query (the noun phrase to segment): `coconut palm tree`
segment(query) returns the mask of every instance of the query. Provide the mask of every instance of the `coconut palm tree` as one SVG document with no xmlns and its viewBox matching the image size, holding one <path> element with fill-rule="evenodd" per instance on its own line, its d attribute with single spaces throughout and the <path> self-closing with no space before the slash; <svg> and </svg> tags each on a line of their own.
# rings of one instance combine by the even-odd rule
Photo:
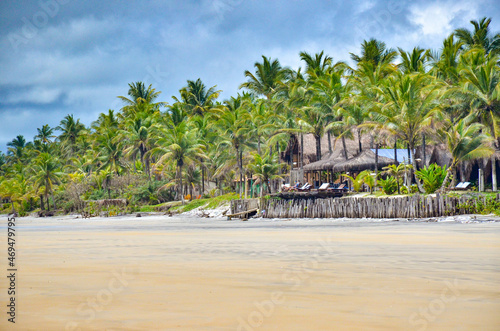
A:
<svg viewBox="0 0 500 331">
<path fill-rule="evenodd" d="M 257 153 L 252 153 L 253 159 L 248 166 L 253 175 L 259 179 L 261 184 L 260 195 L 261 199 L 263 197 L 264 185 L 267 185 L 268 191 L 271 194 L 270 187 L 268 184 L 270 180 L 283 179 L 279 174 L 279 170 L 282 165 L 280 164 L 276 153 L 270 154 L 266 153 L 262 156 Z"/>
<path fill-rule="evenodd" d="M 400 70 L 404 73 L 412 73 L 419 72 L 424 73 L 426 70 L 426 63 L 429 57 L 430 51 L 422 49 L 416 46 L 411 52 L 406 52 L 400 48 L 398 48 L 402 61 L 398 66 Z"/>
<path fill-rule="evenodd" d="M 56 205 L 53 193 L 54 193 L 54 186 L 60 183 L 62 178 L 63 178 L 64 174 L 61 170 L 60 164 L 57 158 L 50 154 L 46 153 L 41 153 L 33 160 L 32 171 L 33 175 L 31 179 L 34 183 L 36 189 L 39 189 L 43 187 L 43 194 L 47 202 L 48 211 L 50 207 L 48 197 L 50 193 L 52 197 L 54 210 L 56 209 Z"/>
<path fill-rule="evenodd" d="M 151 83 L 147 88 L 143 82 L 129 83 L 129 87 L 128 94 L 129 98 L 122 96 L 118 96 L 119 99 L 123 101 L 125 105 L 122 109 L 125 118 L 134 113 L 141 112 L 146 112 L 150 114 L 157 112 L 161 106 L 165 106 L 167 104 L 163 102 L 155 102 L 161 93 L 161 91 L 157 91 L 154 88 L 153 89 Z"/>
<path fill-rule="evenodd" d="M 243 177 L 242 149 L 250 144 L 250 142 L 247 138 L 250 131 L 249 120 L 249 114 L 244 101 L 242 97 L 239 94 L 237 98 L 232 97 L 228 100 L 224 102 L 224 107 L 216 124 L 220 134 L 218 148 L 230 147 L 234 150 L 238 165 L 240 180 L 240 184 L 243 183 Z M 241 184 L 240 186 L 240 195 L 242 189 Z"/>
<path fill-rule="evenodd" d="M 42 143 L 45 144 L 49 144 L 52 142 L 51 139 L 57 137 L 53 134 L 54 130 L 55 129 L 51 128 L 48 124 L 42 126 L 42 128 L 37 128 L 37 134 L 34 138 L 34 140 L 38 140 Z"/>
<path fill-rule="evenodd" d="M 483 50 L 471 50 L 462 57 L 463 61 L 462 69 L 460 71 L 461 78 L 460 85 L 457 89 L 451 90 L 451 94 L 457 91 L 465 97 L 461 100 L 464 100 L 470 108 L 476 119 L 485 125 L 496 143 L 494 145 L 497 150 L 500 149 L 500 131 L 498 122 L 500 118 L 500 69 L 497 64 L 498 57 L 492 55 L 485 60 Z M 493 154 L 491 159 L 492 167 L 492 176 L 493 190 L 497 191 L 496 166 L 496 160 Z"/>
<path fill-rule="evenodd" d="M 361 55 L 357 55 L 353 53 L 350 53 L 351 59 L 355 61 L 358 65 L 364 62 L 371 62 L 375 67 L 380 63 L 391 63 L 395 60 L 397 56 L 397 52 L 391 48 L 392 49 L 387 49 L 385 43 L 381 41 L 375 39 L 371 39 L 368 41 L 364 40 L 361 46 Z"/>
<path fill-rule="evenodd" d="M 124 155 L 123 142 L 119 136 L 116 131 L 109 131 L 102 135 L 98 136 L 96 141 L 98 153 L 96 159 L 100 164 L 99 169 L 104 169 L 108 168 L 116 174 L 121 174 L 127 167 L 124 161 Z"/>
<path fill-rule="evenodd" d="M 213 86 L 207 89 L 206 85 L 199 78 L 195 81 L 187 80 L 187 86 L 182 88 L 180 91 L 181 99 L 188 114 L 191 115 L 203 116 L 207 113 L 211 111 L 221 91 L 220 90 L 216 90 L 216 86 Z"/>
<path fill-rule="evenodd" d="M 456 172 L 456 166 L 463 161 L 467 161 L 490 156 L 494 151 L 491 145 L 491 137 L 484 133 L 484 126 L 479 123 L 473 121 L 473 116 L 469 116 L 459 120 L 457 123 L 453 124 L 448 120 L 449 127 L 447 129 L 440 132 L 443 138 L 446 142 L 447 147 L 452 156 L 452 161 L 449 168 L 440 190 L 443 191 L 447 185 L 447 184 L 451 171 Z"/>
<path fill-rule="evenodd" d="M 468 30 L 465 28 L 460 28 L 455 30 L 454 34 L 464 45 L 467 49 L 480 48 L 484 50 L 487 56 L 488 54 L 496 55 L 500 53 L 500 33 L 496 33 L 493 37 L 490 32 L 489 26 L 491 22 L 491 18 L 485 17 L 478 21 L 472 20 L 469 22 L 474 26 L 474 30 Z"/>
<path fill-rule="evenodd" d="M 8 149 L 7 155 L 16 163 L 22 163 L 26 154 L 27 148 L 29 147 L 30 143 L 26 142 L 26 141 L 23 135 L 18 135 L 17 137 L 10 142 L 7 143 Z"/>
<path fill-rule="evenodd" d="M 176 174 L 178 194 L 182 201 L 184 201 L 182 178 L 182 170 L 185 165 L 194 163 L 201 158 L 205 158 L 203 147 L 198 140 L 196 130 L 189 126 L 187 121 L 183 121 L 174 127 L 170 128 L 165 127 L 161 130 L 165 133 L 158 138 L 157 147 L 153 148 L 151 154 L 160 156 L 158 161 L 156 162 L 155 167 L 158 167 L 170 161 L 175 162 L 177 170 Z"/>
<path fill-rule="evenodd" d="M 408 74 L 396 73 L 396 75 L 388 79 L 387 83 L 379 87 L 379 93 L 384 97 L 385 102 L 380 105 L 380 110 L 376 110 L 377 115 L 379 116 L 380 126 L 408 144 L 413 168 L 417 170 L 416 161 L 414 155 L 417 141 L 429 126 L 433 117 L 438 113 L 439 89 L 439 85 L 434 81 L 430 75 L 418 73 L 419 74 Z M 423 188 L 418 178 L 415 178 L 420 191 L 423 192 Z"/>
<path fill-rule="evenodd" d="M 60 123 L 55 129 L 62 132 L 58 137 L 58 139 L 67 150 L 70 156 L 74 156 L 77 149 L 76 144 L 79 137 L 84 134 L 86 130 L 85 126 L 81 123 L 79 119 L 75 120 L 73 115 L 68 114 Z"/>
<path fill-rule="evenodd" d="M 278 59 L 273 60 L 262 55 L 263 61 L 262 63 L 257 62 L 253 65 L 256 69 L 255 75 L 249 71 L 247 69 L 244 74 L 248 79 L 248 81 L 240 85 L 240 88 L 246 88 L 258 95 L 264 95 L 269 101 L 273 95 L 283 89 L 283 84 L 287 79 L 289 75 L 289 69 L 282 67 Z"/>
</svg>

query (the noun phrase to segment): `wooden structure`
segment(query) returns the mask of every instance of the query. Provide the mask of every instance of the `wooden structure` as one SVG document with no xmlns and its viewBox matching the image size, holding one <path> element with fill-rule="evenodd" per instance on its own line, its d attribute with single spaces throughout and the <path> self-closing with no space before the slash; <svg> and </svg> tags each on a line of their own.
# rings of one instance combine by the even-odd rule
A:
<svg viewBox="0 0 500 331">
<path fill-rule="evenodd" d="M 435 196 L 424 196 L 416 194 L 412 196 L 384 197 L 385 198 L 364 197 L 325 198 L 293 199 L 269 199 L 265 201 L 262 208 L 266 211 L 264 217 L 269 218 L 380 218 L 423 218 L 445 216 L 463 214 L 474 212 L 478 199 L 482 199 L 481 202 L 485 202 L 486 197 L 475 197 L 465 196 L 455 197 L 445 196 L 438 194 Z M 500 200 L 500 195 L 497 195 L 495 199 Z"/>
</svg>

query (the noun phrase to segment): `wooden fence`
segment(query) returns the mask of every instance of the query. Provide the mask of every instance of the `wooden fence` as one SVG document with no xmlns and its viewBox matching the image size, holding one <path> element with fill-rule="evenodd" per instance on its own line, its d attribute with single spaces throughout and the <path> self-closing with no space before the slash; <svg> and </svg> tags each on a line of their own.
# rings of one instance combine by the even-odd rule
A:
<svg viewBox="0 0 500 331">
<path fill-rule="evenodd" d="M 373 197 L 353 197 L 318 199 L 268 199 L 263 203 L 264 217 L 269 218 L 361 218 L 423 218 L 475 213 L 478 209 L 478 204 L 486 204 L 486 196 L 462 196 L 458 197 L 439 195 L 433 196 L 422 196 L 418 194 L 411 196 L 379 198 Z M 496 195 L 496 200 L 500 201 L 500 195 Z"/>
</svg>

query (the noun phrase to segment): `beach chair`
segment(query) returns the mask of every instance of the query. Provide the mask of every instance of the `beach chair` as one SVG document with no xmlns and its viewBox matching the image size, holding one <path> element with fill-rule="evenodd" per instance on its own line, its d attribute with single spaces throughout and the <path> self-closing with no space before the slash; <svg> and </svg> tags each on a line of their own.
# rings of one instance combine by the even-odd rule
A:
<svg viewBox="0 0 500 331">
<path fill-rule="evenodd" d="M 286 192 L 290 190 L 291 188 L 290 184 L 288 183 L 287 183 L 283 185 L 282 188 L 282 192 Z"/>
<path fill-rule="evenodd" d="M 300 188 L 297 190 L 302 192 L 307 191 L 311 191 L 309 190 L 313 187 L 308 183 L 305 184 Z"/>
<path fill-rule="evenodd" d="M 324 183 L 316 190 L 321 191 L 327 191 L 327 190 L 330 185 L 330 183 Z"/>
<path fill-rule="evenodd" d="M 454 189 L 455 190 L 467 190 L 468 188 L 471 183 L 469 182 L 462 182 L 458 183 Z"/>
</svg>

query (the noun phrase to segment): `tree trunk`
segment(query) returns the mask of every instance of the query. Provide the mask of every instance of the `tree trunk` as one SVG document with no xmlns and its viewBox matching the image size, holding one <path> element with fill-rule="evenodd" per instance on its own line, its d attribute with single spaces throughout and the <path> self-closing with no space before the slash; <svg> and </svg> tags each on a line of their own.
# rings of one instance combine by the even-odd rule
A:
<svg viewBox="0 0 500 331">
<path fill-rule="evenodd" d="M 329 153 L 332 154 L 332 149 L 331 134 L 329 130 L 327 131 L 328 141 L 328 145 Z"/>
<path fill-rule="evenodd" d="M 201 167 L 202 173 L 202 185 L 201 192 L 202 198 L 205 191 L 205 168 L 203 166 L 203 162 Z"/>
<path fill-rule="evenodd" d="M 375 151 L 376 149 L 375 156 L 375 188 L 377 187 L 378 177 L 378 153 L 379 145 L 377 142 L 375 145 Z"/>
<path fill-rule="evenodd" d="M 43 195 L 39 195 L 40 199 L 40 207 L 42 211 L 45 210 L 44 202 L 43 197 Z"/>
<path fill-rule="evenodd" d="M 14 206 L 14 202 L 12 198 L 10 198 L 11 205 L 12 209 L 12 213 L 15 214 L 16 212 Z"/>
<path fill-rule="evenodd" d="M 321 136 L 317 135 L 314 135 L 314 137 L 316 141 L 316 155 L 317 161 L 321 160 Z"/>
<path fill-rule="evenodd" d="M 361 133 L 361 131 L 359 128 L 357 131 L 358 137 L 359 153 L 363 152 L 362 151 Z"/>
<path fill-rule="evenodd" d="M 344 154 L 345 159 L 348 160 L 348 155 L 346 143 L 345 138 L 346 137 L 342 136 L 342 142 L 343 146 Z"/>
<path fill-rule="evenodd" d="M 397 137 L 395 137 L 394 146 L 394 158 L 397 163 Z"/>
<path fill-rule="evenodd" d="M 182 182 L 182 165 L 178 165 L 178 173 L 179 187 L 179 192 L 182 204 L 183 206 L 184 204 L 183 185 Z"/>
<path fill-rule="evenodd" d="M 413 147 L 414 146 L 409 146 L 409 150 L 410 156 L 412 163 L 414 169 L 418 169 L 416 167 L 416 161 L 414 156 Z M 417 173 L 413 172 L 413 175 L 420 193 L 424 193 L 425 192 L 420 181 L 416 176 L 416 174 Z M 412 184 L 408 185 L 411 186 L 411 185 Z"/>
<path fill-rule="evenodd" d="M 54 212 L 57 208 L 56 207 L 56 204 L 53 191 L 51 189 L 51 195 L 53 202 L 53 204 Z"/>
<path fill-rule="evenodd" d="M 497 190 L 497 184 L 496 167 L 496 160 L 495 155 L 494 153 L 491 157 L 492 179 L 492 189 L 495 193 Z"/>
<path fill-rule="evenodd" d="M 240 177 L 239 194 L 241 200 L 242 198 L 242 185 L 243 181 L 242 166 L 242 151 L 240 151 L 239 154 L 237 154 L 239 158 L 239 169 Z"/>
<path fill-rule="evenodd" d="M 422 164 L 424 168 L 426 165 L 426 138 L 424 133 L 422 133 L 422 151 L 423 157 Z"/>
<path fill-rule="evenodd" d="M 300 155 L 301 161 L 300 159 L 301 164 L 301 168 L 302 170 L 304 165 L 304 161 L 303 152 L 304 152 L 303 147 L 304 142 L 303 135 L 301 132 L 301 136 L 300 151 Z"/>
</svg>

